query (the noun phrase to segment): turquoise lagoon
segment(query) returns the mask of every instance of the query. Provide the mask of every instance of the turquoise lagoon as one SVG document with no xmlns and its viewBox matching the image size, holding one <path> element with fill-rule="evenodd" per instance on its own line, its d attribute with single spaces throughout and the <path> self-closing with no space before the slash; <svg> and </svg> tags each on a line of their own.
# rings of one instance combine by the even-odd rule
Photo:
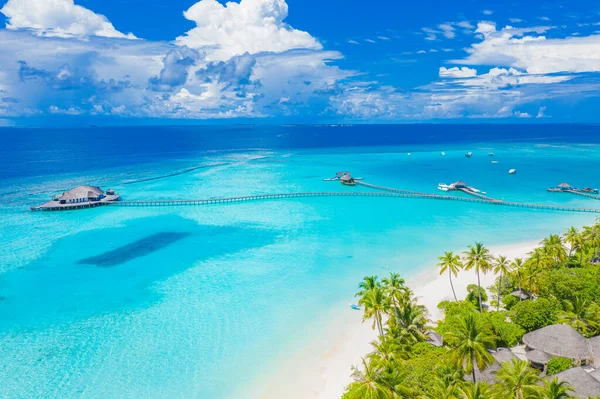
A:
<svg viewBox="0 0 600 399">
<path fill-rule="evenodd" d="M 570 195 L 546 193 L 546 188 L 565 181 L 577 186 L 600 186 L 597 172 L 600 150 L 594 135 L 572 141 L 571 136 L 517 140 L 497 138 L 488 141 L 483 133 L 478 139 L 383 144 L 366 142 L 346 147 L 337 143 L 306 145 L 273 145 L 267 140 L 249 148 L 230 148 L 191 141 L 140 148 L 133 144 L 91 156 L 96 148 L 80 138 L 75 151 L 44 142 L 27 153 L 20 143 L 5 151 L 4 177 L 0 182 L 2 232 L 0 239 L 0 396 L 8 398 L 237 398 L 254 381 L 278 370 L 281 359 L 295 355 L 323 333 L 329 319 L 349 310 L 359 281 L 366 275 L 396 271 L 409 278 L 431 267 L 442 251 L 462 249 L 476 239 L 493 246 L 541 239 L 548 234 L 593 222 L 596 215 L 543 211 L 458 202 L 389 198 L 340 197 L 292 199 L 193 207 L 129 208 L 111 207 L 69 212 L 28 212 L 28 207 L 72 186 L 87 183 L 118 190 L 126 200 L 157 199 L 197 199 L 271 193 L 327 191 L 368 191 L 321 180 L 345 169 L 373 184 L 434 193 L 438 183 L 463 180 L 499 199 L 600 208 L 598 201 Z M 464 156 L 467 150 L 475 154 L 469 159 Z M 514 167 L 517 175 L 507 174 Z"/>
</svg>

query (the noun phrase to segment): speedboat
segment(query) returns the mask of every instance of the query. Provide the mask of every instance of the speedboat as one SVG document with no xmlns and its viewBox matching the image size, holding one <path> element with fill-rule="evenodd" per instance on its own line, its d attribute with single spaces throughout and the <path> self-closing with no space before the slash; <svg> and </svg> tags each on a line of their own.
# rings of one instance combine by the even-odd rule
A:
<svg viewBox="0 0 600 399">
<path fill-rule="evenodd" d="M 411 156 L 411 153 L 406 154 L 409 156 Z"/>
<path fill-rule="evenodd" d="M 492 160 L 491 162 L 492 164 L 496 164 L 499 162 L 496 160 Z"/>
<path fill-rule="evenodd" d="M 511 174 L 516 174 L 516 169 L 510 169 L 508 173 Z"/>
<path fill-rule="evenodd" d="M 438 189 L 442 191 L 450 191 L 448 190 L 452 187 L 443 183 L 439 183 L 441 184 L 438 184 Z"/>
<path fill-rule="evenodd" d="M 351 307 L 353 310 L 360 310 L 360 306 L 356 304 L 352 304 Z"/>
<path fill-rule="evenodd" d="M 443 150 L 441 153 L 442 156 L 445 156 L 446 154 Z"/>
<path fill-rule="evenodd" d="M 472 157 L 473 153 L 472 155 L 472 152 L 468 152 L 464 155 L 468 158 Z"/>
<path fill-rule="evenodd" d="M 494 153 L 493 152 L 489 152 L 488 155 L 488 156 L 492 157 L 490 156 L 494 156 Z"/>
</svg>

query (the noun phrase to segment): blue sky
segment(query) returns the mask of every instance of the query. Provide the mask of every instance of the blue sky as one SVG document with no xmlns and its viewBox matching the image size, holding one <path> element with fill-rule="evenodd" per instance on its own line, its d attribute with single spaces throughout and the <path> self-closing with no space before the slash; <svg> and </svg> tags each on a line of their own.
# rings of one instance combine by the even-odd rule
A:
<svg viewBox="0 0 600 399">
<path fill-rule="evenodd" d="M 1 0 L 0 9 L 0 125 L 60 123 L 147 123 L 151 121 L 236 123 L 240 121 L 285 123 L 410 122 L 600 122 L 600 4 L 593 1 L 514 1 L 507 5 L 492 1 L 414 2 L 374 0 L 368 2 L 329 0 L 244 0 L 228 3 L 211 0 Z"/>
</svg>

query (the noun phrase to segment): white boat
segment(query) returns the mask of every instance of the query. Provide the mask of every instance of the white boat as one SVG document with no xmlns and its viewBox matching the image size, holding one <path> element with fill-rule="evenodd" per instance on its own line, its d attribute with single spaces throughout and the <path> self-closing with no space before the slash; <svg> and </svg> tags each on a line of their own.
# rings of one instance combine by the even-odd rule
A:
<svg viewBox="0 0 600 399">
<path fill-rule="evenodd" d="M 441 153 L 442 156 L 445 156 L 446 154 L 443 150 Z"/>
<path fill-rule="evenodd" d="M 411 153 L 406 154 L 409 156 L 411 156 Z"/>
<path fill-rule="evenodd" d="M 443 183 L 439 183 L 441 184 L 438 184 L 438 189 L 442 191 L 450 191 L 448 190 L 452 187 Z"/>
<path fill-rule="evenodd" d="M 356 304 L 352 304 L 351 307 L 353 310 L 360 310 L 360 306 Z"/>
<path fill-rule="evenodd" d="M 473 153 L 472 155 L 472 152 L 468 152 L 464 155 L 469 158 L 472 157 Z"/>
<path fill-rule="evenodd" d="M 496 164 L 499 162 L 496 160 L 492 160 L 491 162 L 492 164 Z"/>
<path fill-rule="evenodd" d="M 494 156 L 494 153 L 493 152 L 489 152 L 488 155 L 488 156 L 492 157 L 490 156 Z"/>
<path fill-rule="evenodd" d="M 516 174 L 516 169 L 510 169 L 508 173 L 511 174 Z"/>
</svg>

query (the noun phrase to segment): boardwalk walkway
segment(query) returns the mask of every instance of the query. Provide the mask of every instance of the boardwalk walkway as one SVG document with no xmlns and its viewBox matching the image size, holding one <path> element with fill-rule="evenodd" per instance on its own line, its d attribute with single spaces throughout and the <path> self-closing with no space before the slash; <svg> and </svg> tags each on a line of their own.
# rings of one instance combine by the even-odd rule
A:
<svg viewBox="0 0 600 399">
<path fill-rule="evenodd" d="M 564 191 L 573 194 L 582 196 L 593 199 L 598 200 L 600 200 L 600 196 L 598 195 L 590 194 L 577 191 L 570 190 L 566 190 Z"/>
<path fill-rule="evenodd" d="M 105 204 L 109 206 L 126 207 L 160 207 L 183 206 L 192 206 L 233 203 L 252 202 L 266 200 L 325 197 L 377 197 L 400 198 L 427 199 L 498 205 L 503 206 L 545 210 L 573 212 L 600 213 L 600 209 L 586 208 L 578 208 L 574 207 L 499 201 L 492 201 L 475 198 L 467 198 L 434 194 L 410 192 L 406 192 L 307 192 L 280 194 L 266 194 L 260 195 L 225 198 L 219 198 L 199 200 L 167 200 L 145 201 L 123 201 L 108 203 Z"/>
</svg>

